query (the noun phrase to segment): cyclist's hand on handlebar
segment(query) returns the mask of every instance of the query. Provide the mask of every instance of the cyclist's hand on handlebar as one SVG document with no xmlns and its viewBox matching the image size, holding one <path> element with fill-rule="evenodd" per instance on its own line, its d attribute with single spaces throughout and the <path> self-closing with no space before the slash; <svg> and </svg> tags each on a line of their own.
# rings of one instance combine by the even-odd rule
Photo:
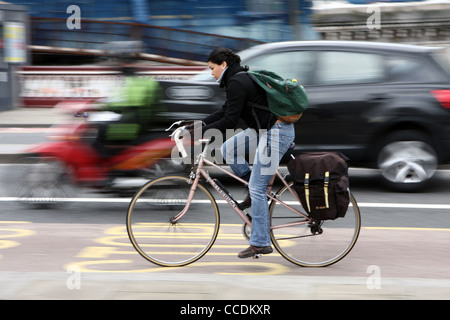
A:
<svg viewBox="0 0 450 320">
<path fill-rule="evenodd" d="M 168 131 L 174 129 L 173 133 L 169 136 L 173 137 L 177 136 L 178 138 L 177 139 L 181 138 L 186 139 L 193 141 L 194 141 L 195 133 L 196 132 L 198 136 L 200 134 L 194 130 L 198 130 L 202 127 L 198 125 L 199 121 L 185 120 L 182 120 L 175 122 L 168 128 L 165 130 Z M 201 134 L 197 137 L 197 138 L 201 138 Z"/>
</svg>

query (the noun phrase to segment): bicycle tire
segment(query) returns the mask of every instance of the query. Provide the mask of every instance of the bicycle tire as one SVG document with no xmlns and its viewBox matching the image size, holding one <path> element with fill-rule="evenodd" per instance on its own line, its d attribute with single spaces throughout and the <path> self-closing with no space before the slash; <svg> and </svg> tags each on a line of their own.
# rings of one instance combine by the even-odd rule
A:
<svg viewBox="0 0 450 320">
<path fill-rule="evenodd" d="M 218 206 L 210 191 L 199 182 L 188 210 L 175 224 L 172 219 L 185 207 L 192 183 L 188 178 L 179 176 L 166 176 L 149 181 L 136 192 L 129 205 L 126 222 L 128 236 L 133 246 L 139 254 L 147 260 L 160 266 L 171 267 L 185 266 L 203 257 L 213 245 L 219 232 L 220 218 Z"/>
<path fill-rule="evenodd" d="M 355 199 L 350 192 L 350 203 L 345 217 L 334 220 L 330 220 L 322 221 L 318 224 L 305 223 L 310 219 L 302 217 L 272 200 L 269 208 L 271 223 L 271 234 L 272 242 L 279 253 L 289 261 L 297 265 L 305 267 L 322 267 L 329 266 L 343 259 L 353 248 L 359 236 L 361 225 L 361 218 L 359 208 Z M 295 191 L 284 186 L 276 194 L 277 198 L 302 212 L 307 216 L 307 214 L 298 201 L 288 190 Z M 304 224 L 289 227 L 277 228 L 274 226 L 295 221 L 301 221 L 303 218 Z M 292 186 L 292 181 L 288 186 Z"/>
</svg>

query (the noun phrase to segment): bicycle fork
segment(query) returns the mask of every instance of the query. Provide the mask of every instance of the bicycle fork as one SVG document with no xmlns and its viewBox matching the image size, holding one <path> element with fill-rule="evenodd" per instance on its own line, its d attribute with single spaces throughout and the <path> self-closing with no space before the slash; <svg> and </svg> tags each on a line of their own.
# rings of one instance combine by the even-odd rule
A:
<svg viewBox="0 0 450 320">
<path fill-rule="evenodd" d="M 190 207 L 192 201 L 194 197 L 195 191 L 196 191 L 199 179 L 200 178 L 198 174 L 199 170 L 197 170 L 197 173 L 193 179 L 192 177 L 193 173 L 191 173 L 189 178 L 186 183 L 190 183 L 192 185 L 191 186 L 186 203 L 183 209 L 176 215 L 170 219 L 170 221 L 173 225 L 175 224 L 186 214 Z"/>
<path fill-rule="evenodd" d="M 191 183 L 191 186 L 185 207 L 180 211 L 177 215 L 170 219 L 171 224 L 176 224 L 187 212 L 194 197 L 199 181 L 201 174 L 205 179 L 207 181 L 212 180 L 209 176 L 203 169 L 203 165 L 206 160 L 205 156 L 207 148 L 207 144 L 202 153 L 199 154 L 193 167 L 188 180 L 187 178 L 187 183 Z M 201 139 L 202 144 L 208 140 Z M 194 174 L 194 168 L 196 164 L 197 166 Z M 216 187 L 212 184 L 215 189 L 219 191 Z M 221 194 L 223 193 L 218 192 Z"/>
</svg>

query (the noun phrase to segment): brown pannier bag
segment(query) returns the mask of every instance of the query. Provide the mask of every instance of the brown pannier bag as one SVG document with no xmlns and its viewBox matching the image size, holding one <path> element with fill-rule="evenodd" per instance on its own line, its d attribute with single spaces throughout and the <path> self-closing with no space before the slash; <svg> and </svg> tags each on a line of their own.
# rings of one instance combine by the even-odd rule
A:
<svg viewBox="0 0 450 320">
<path fill-rule="evenodd" d="M 307 213 L 314 219 L 318 221 L 325 220 L 333 220 L 340 217 L 344 217 L 347 211 L 350 200 L 349 192 L 348 163 L 347 165 L 348 158 L 338 152 L 310 152 L 300 154 L 290 161 L 287 166 L 294 183 L 294 188 L 300 199 L 301 204 Z"/>
</svg>

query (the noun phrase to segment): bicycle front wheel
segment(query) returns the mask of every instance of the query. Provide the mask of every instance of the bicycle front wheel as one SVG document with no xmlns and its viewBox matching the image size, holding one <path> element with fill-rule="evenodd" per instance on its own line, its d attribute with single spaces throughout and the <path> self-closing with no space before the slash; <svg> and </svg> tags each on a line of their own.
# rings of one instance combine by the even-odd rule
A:
<svg viewBox="0 0 450 320">
<path fill-rule="evenodd" d="M 331 265 L 339 261 L 347 255 L 354 246 L 359 235 L 361 224 L 360 212 L 354 197 L 350 193 L 350 203 L 345 217 L 334 220 L 321 221 L 317 223 L 310 223 L 308 219 L 303 217 L 273 200 L 270 206 L 271 228 L 271 233 L 272 241 L 278 252 L 289 261 L 299 266 L 312 267 L 322 267 Z M 283 187 L 276 195 L 279 199 L 307 215 L 301 205 L 291 192 L 295 192 L 293 188 Z"/>
<path fill-rule="evenodd" d="M 149 261 L 161 266 L 183 266 L 191 263 L 201 258 L 212 246 L 218 234 L 220 221 L 218 208 L 215 200 L 212 195 L 204 186 L 199 183 L 196 189 L 191 192 L 192 183 L 187 177 L 173 176 L 167 176 L 150 181 L 140 188 L 134 196 L 129 205 L 126 222 L 128 235 L 132 244 L 139 254 Z M 187 208 L 187 211 L 178 220 L 174 219 Z M 193 195 L 192 200 L 188 201 L 189 194 Z"/>
</svg>

